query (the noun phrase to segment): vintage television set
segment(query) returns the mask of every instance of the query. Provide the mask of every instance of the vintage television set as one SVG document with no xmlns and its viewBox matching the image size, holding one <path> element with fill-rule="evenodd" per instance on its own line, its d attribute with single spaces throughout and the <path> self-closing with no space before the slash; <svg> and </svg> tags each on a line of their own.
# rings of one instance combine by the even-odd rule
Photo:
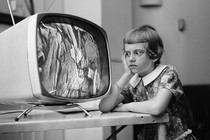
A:
<svg viewBox="0 0 210 140">
<path fill-rule="evenodd" d="M 111 68 L 108 41 L 106 33 L 101 27 L 85 19 L 72 15 L 57 13 L 37 13 L 37 14 L 30 16 L 1 33 L 0 34 L 0 93 L 0 103 L 7 104 L 23 104 L 39 106 L 40 105 L 65 105 L 73 103 L 78 103 L 96 100 L 101 98 L 106 95 L 110 89 L 111 83 Z"/>
</svg>

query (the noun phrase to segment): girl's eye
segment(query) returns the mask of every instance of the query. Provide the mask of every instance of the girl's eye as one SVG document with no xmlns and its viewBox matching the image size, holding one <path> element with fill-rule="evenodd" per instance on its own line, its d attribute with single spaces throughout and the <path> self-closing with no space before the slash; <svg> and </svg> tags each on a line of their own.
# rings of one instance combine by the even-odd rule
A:
<svg viewBox="0 0 210 140">
<path fill-rule="evenodd" d="M 143 50 L 136 50 L 135 53 L 137 56 L 140 56 L 146 52 Z"/>
<path fill-rule="evenodd" d="M 125 57 L 129 57 L 130 55 L 130 53 L 129 52 L 125 52 Z"/>
</svg>

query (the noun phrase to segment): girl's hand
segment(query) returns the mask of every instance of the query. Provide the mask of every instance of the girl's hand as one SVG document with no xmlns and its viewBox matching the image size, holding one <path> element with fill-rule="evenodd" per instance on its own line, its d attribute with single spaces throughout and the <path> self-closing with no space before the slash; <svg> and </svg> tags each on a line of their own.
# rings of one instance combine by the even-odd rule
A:
<svg viewBox="0 0 210 140">
<path fill-rule="evenodd" d="M 134 75 L 133 73 L 128 66 L 126 62 L 125 55 L 125 53 L 123 53 L 123 55 L 121 57 L 123 64 L 125 72 L 126 73 L 128 73 Z"/>
</svg>

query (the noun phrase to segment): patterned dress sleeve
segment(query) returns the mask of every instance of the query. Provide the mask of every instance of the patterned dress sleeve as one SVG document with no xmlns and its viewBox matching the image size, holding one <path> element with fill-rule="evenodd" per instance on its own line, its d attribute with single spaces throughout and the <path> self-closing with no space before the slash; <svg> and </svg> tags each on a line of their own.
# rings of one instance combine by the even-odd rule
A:
<svg viewBox="0 0 210 140">
<path fill-rule="evenodd" d="M 183 93 L 182 85 L 177 73 L 174 67 L 172 66 L 168 66 L 168 67 L 164 72 L 162 75 L 160 83 L 159 89 L 161 88 L 165 88 L 171 91 L 174 96 L 178 98 L 181 97 L 181 96 Z"/>
</svg>

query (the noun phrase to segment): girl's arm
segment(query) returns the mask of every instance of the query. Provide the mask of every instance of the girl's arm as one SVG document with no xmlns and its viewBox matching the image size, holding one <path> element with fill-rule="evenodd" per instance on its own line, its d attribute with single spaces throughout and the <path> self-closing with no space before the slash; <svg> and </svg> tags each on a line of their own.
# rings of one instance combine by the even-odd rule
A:
<svg viewBox="0 0 210 140">
<path fill-rule="evenodd" d="M 128 67 L 125 61 L 125 56 L 123 53 L 122 57 L 122 61 L 124 66 L 125 72 L 118 81 L 117 81 L 115 85 L 113 85 L 110 91 L 110 92 L 105 98 L 101 99 L 99 106 L 99 109 L 103 112 L 108 112 L 110 111 L 114 108 L 120 103 L 124 100 L 124 97 L 120 94 L 122 90 L 125 86 L 129 82 L 133 75 L 133 74 Z"/>
<path fill-rule="evenodd" d="M 173 95 L 170 90 L 166 89 L 160 89 L 157 94 L 153 99 L 141 102 L 134 102 L 126 104 L 121 104 L 113 110 L 118 111 L 127 111 L 143 113 L 154 115 L 159 115 L 165 111 L 168 106 L 171 99 Z"/>
<path fill-rule="evenodd" d="M 120 103 L 124 100 L 124 98 L 121 94 L 122 89 L 123 89 L 128 82 L 132 76 L 133 75 L 130 75 L 126 73 L 125 74 L 124 73 L 118 82 L 116 82 L 116 84 L 112 86 L 110 93 L 100 101 L 99 108 L 102 112 L 108 112 L 110 111 Z"/>
</svg>

